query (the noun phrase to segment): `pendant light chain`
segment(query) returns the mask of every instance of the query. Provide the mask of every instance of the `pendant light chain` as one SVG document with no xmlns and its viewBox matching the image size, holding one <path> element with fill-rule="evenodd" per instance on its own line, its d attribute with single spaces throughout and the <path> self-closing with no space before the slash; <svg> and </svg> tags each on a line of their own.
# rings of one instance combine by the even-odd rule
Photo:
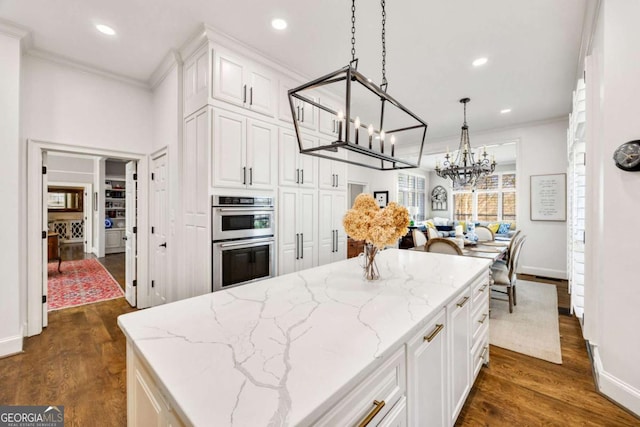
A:
<svg viewBox="0 0 640 427">
<path fill-rule="evenodd" d="M 355 13 L 356 10 L 355 5 L 355 0 L 352 0 L 352 5 L 351 10 L 352 14 L 351 19 L 352 26 L 351 27 L 351 41 L 352 49 L 351 47 L 352 62 L 355 62 L 355 57 L 356 53 L 355 46 L 355 20 L 356 22 Z"/>
<path fill-rule="evenodd" d="M 386 19 L 385 0 L 381 0 L 382 14 L 382 30 L 381 34 L 382 44 L 382 82 L 381 87 L 386 89 L 387 85 L 386 72 Z"/>
</svg>

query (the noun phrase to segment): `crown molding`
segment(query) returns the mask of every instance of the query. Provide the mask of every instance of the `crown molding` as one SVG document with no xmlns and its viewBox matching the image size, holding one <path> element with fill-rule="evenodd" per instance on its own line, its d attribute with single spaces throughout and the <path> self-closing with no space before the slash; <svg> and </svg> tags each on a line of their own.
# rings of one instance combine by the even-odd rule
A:
<svg viewBox="0 0 640 427">
<path fill-rule="evenodd" d="M 207 32 L 203 24 L 199 24 L 196 30 L 178 50 L 179 54 L 182 59 L 190 57 L 194 52 L 198 50 L 201 46 L 207 42 Z"/>
<path fill-rule="evenodd" d="M 142 89 L 149 91 L 151 89 L 148 82 L 139 80 L 90 65 L 52 52 L 42 50 L 35 48 L 27 50 L 27 55 L 63 65 L 79 70 L 117 81 L 123 83 Z"/>
<path fill-rule="evenodd" d="M 165 56 L 160 63 L 156 68 L 151 75 L 149 79 L 148 84 L 151 90 L 155 90 L 164 80 L 171 71 L 176 67 L 182 65 L 182 60 L 180 55 L 178 51 L 174 50 L 170 50 Z"/>
<path fill-rule="evenodd" d="M 20 25 L 4 19 L 0 18 L 0 34 L 19 39 L 22 39 L 26 37 L 30 34 L 30 30 L 26 27 Z"/>
<path fill-rule="evenodd" d="M 583 25 L 581 37 L 581 42 L 579 52 L 578 61 L 576 65 L 576 78 L 579 79 L 583 78 L 585 66 L 585 58 L 590 54 L 592 47 L 594 36 L 597 29 L 597 21 L 601 11 L 602 0 L 587 0 L 585 10 L 583 21 Z"/>
</svg>

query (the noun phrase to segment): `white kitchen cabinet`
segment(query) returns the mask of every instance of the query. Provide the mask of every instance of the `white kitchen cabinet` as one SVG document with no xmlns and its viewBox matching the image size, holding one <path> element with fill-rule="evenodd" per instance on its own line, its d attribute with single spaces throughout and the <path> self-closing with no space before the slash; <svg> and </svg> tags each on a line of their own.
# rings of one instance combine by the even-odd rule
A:
<svg viewBox="0 0 640 427">
<path fill-rule="evenodd" d="M 400 401 L 397 402 L 391 410 L 378 425 L 378 427 L 406 427 L 410 424 L 407 424 L 407 399 L 403 396 Z"/>
<path fill-rule="evenodd" d="M 108 254 L 116 253 L 120 253 L 125 251 L 125 236 L 126 231 L 123 229 L 105 229 L 105 253 Z"/>
<path fill-rule="evenodd" d="M 317 191 L 291 188 L 280 188 L 278 202 L 278 245 L 279 275 L 285 274 L 317 266 L 317 220 L 318 216 L 317 201 Z"/>
<path fill-rule="evenodd" d="M 298 122 L 299 126 L 312 130 L 317 130 L 318 113 L 316 108 L 313 104 L 294 98 L 293 101 L 294 113 Z M 284 77 L 280 79 L 279 94 L 279 118 L 284 121 L 291 123 L 293 122 L 293 117 L 287 91 L 300 85 L 302 83 L 295 80 Z M 317 98 L 312 97 L 313 101 Z"/>
<path fill-rule="evenodd" d="M 447 341 L 448 329 L 446 319 L 446 312 L 443 308 L 412 340 L 407 343 L 407 357 L 408 363 L 407 367 L 409 394 L 409 406 L 408 423 L 412 426 L 448 426 L 448 421 L 447 353 Z"/>
<path fill-rule="evenodd" d="M 329 189 L 346 191 L 347 187 L 347 164 L 342 161 L 336 161 L 323 158 L 319 158 L 318 166 L 319 172 L 318 184 L 320 189 Z M 329 152 L 325 152 L 326 155 L 337 158 L 342 159 L 346 158 L 346 150 L 340 150 L 335 153 Z M 327 145 L 331 143 L 330 141 L 320 139 L 320 144 Z"/>
<path fill-rule="evenodd" d="M 321 265 L 341 260 L 346 259 L 346 236 L 342 222 L 343 217 L 347 209 L 347 197 L 346 192 L 324 191 L 319 191 L 319 229 L 318 236 L 319 248 L 318 252 L 319 258 L 318 265 Z"/>
<path fill-rule="evenodd" d="M 205 44 L 185 60 L 183 68 L 183 85 L 184 115 L 185 117 L 193 113 L 207 104 L 210 90 L 210 54 L 211 50 L 209 44 Z"/>
<path fill-rule="evenodd" d="M 274 117 L 277 87 L 277 80 L 274 74 L 267 68 L 245 58 L 236 55 L 221 48 L 216 48 L 214 54 L 214 74 L 213 97 L 271 117 Z"/>
<path fill-rule="evenodd" d="M 447 324 L 449 327 L 448 335 L 449 343 L 449 372 L 450 388 L 449 393 L 450 399 L 449 424 L 453 426 L 471 388 L 471 360 L 470 350 L 471 336 L 470 326 L 471 290 L 467 288 L 464 292 L 454 299 L 454 301 L 447 306 Z"/>
<path fill-rule="evenodd" d="M 338 124 L 337 115 L 328 112 L 320 108 L 319 110 L 318 127 L 319 132 L 328 136 L 331 137 L 332 141 L 337 139 L 339 127 Z M 324 99 L 320 99 L 320 104 L 324 105 L 337 112 L 339 111 L 339 108 L 334 107 L 339 103 L 333 101 Z"/>
<path fill-rule="evenodd" d="M 277 132 L 276 127 L 264 122 L 248 118 L 243 115 L 218 109 L 214 114 L 213 165 L 213 187 L 220 187 L 259 189 L 273 189 L 275 181 L 276 145 Z"/>
<path fill-rule="evenodd" d="M 304 188 L 317 188 L 317 157 L 303 154 L 300 154 L 296 135 L 293 130 L 281 128 L 279 135 L 279 184 L 282 186 L 292 186 Z M 305 147 L 317 146 L 318 140 L 314 137 L 302 134 Z"/>
</svg>

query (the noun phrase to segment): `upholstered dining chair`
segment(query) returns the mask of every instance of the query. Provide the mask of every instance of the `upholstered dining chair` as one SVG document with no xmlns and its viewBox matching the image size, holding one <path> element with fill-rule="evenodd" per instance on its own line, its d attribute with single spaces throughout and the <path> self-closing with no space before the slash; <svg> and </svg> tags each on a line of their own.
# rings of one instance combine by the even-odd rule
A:
<svg viewBox="0 0 640 427">
<path fill-rule="evenodd" d="M 507 250 L 505 253 L 504 259 L 498 260 L 494 262 L 494 265 L 502 264 L 506 267 L 509 260 L 516 245 L 524 236 L 522 233 L 522 230 L 518 230 L 512 237 L 508 245 Z"/>
<path fill-rule="evenodd" d="M 507 300 L 509 304 L 509 312 L 513 313 L 513 306 L 517 305 L 516 288 L 516 282 L 517 280 L 516 273 L 518 265 L 520 252 L 527 236 L 523 236 L 514 244 L 514 248 L 510 258 L 506 265 L 504 264 L 495 264 L 492 267 L 491 291 L 507 295 Z M 504 300 L 500 298 L 492 297 L 494 299 Z"/>
<path fill-rule="evenodd" d="M 492 241 L 496 238 L 492 230 L 487 227 L 483 226 L 476 226 L 475 229 L 475 233 L 478 237 L 478 241 Z"/>
<path fill-rule="evenodd" d="M 440 238 L 440 236 L 437 230 L 438 229 L 436 229 L 432 227 L 427 227 L 427 237 L 429 240 L 435 238 Z"/>
<path fill-rule="evenodd" d="M 412 232 L 414 247 L 420 247 L 424 249 L 425 245 L 427 242 L 427 238 L 423 232 L 417 229 L 413 229 Z"/>
<path fill-rule="evenodd" d="M 426 247 L 426 252 L 433 252 L 446 254 L 457 255 L 463 255 L 463 253 L 456 243 L 451 240 L 443 238 L 437 237 L 439 238 L 433 238 L 428 240 Z"/>
</svg>

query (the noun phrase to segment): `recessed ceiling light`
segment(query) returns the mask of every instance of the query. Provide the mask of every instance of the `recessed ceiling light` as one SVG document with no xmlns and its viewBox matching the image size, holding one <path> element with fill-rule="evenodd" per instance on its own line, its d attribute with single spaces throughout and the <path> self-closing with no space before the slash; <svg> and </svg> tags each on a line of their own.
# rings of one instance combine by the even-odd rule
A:
<svg viewBox="0 0 640 427">
<path fill-rule="evenodd" d="M 511 112 L 512 110 L 509 108 L 505 109 L 503 109 L 499 112 L 502 114 L 506 114 Z"/>
<path fill-rule="evenodd" d="M 98 24 L 95 26 L 97 30 L 104 34 L 109 35 L 111 36 L 116 34 L 115 30 L 109 26 L 102 24 Z"/>
<path fill-rule="evenodd" d="M 287 23 L 284 19 L 278 18 L 274 19 L 271 22 L 272 27 L 277 30 L 283 30 L 287 28 Z"/>
<path fill-rule="evenodd" d="M 473 61 L 472 64 L 475 68 L 476 67 L 484 65 L 488 62 L 488 58 L 484 57 L 480 58 L 479 58 Z"/>
</svg>

